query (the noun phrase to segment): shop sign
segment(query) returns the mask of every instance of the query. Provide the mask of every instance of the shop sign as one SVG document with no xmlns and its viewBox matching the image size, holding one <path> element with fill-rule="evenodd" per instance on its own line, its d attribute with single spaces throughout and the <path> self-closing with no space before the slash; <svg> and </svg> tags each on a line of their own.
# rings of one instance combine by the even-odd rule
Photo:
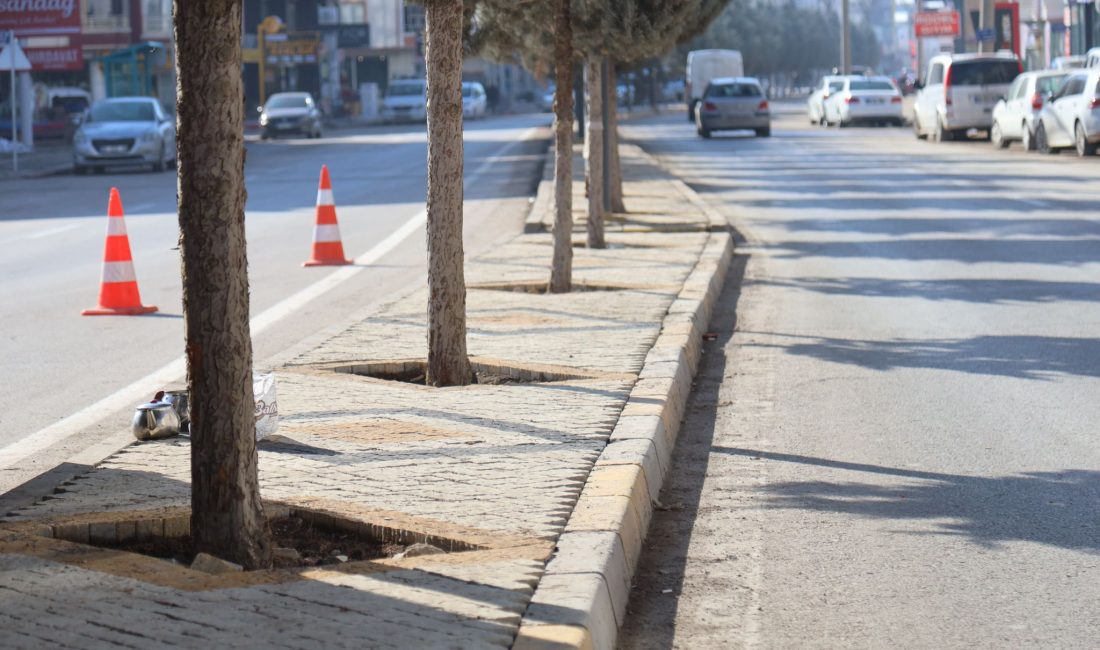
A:
<svg viewBox="0 0 1100 650">
<path fill-rule="evenodd" d="M 287 64 L 318 63 L 319 40 L 315 33 L 303 34 L 285 33 L 269 35 L 264 39 L 264 53 L 266 61 L 271 64 Z"/>
<path fill-rule="evenodd" d="M 358 24 L 356 25 L 340 25 L 337 34 L 337 48 L 370 48 L 370 30 L 368 24 Z"/>
<path fill-rule="evenodd" d="M 960 32 L 960 20 L 958 11 L 932 11 L 927 12 L 918 12 L 914 18 L 915 37 L 937 37 L 946 36 L 951 37 L 958 36 Z"/>
<path fill-rule="evenodd" d="M 14 30 L 17 36 L 76 34 L 81 33 L 81 17 L 79 9 L 79 0 L 0 0 L 0 31 Z"/>
<path fill-rule="evenodd" d="M 26 48 L 25 52 L 32 65 L 33 70 L 39 71 L 52 70 L 83 70 L 84 65 L 81 47 L 37 48 Z"/>
</svg>

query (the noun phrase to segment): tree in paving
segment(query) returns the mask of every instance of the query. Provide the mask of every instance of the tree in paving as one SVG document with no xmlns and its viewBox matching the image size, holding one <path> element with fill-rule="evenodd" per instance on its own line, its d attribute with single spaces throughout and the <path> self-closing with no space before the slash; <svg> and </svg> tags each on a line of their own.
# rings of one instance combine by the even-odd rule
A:
<svg viewBox="0 0 1100 650">
<path fill-rule="evenodd" d="M 435 386 L 467 385 L 473 380 L 473 374 L 467 353 L 466 332 L 466 290 L 464 276 L 463 229 L 463 164 L 461 73 L 463 55 L 464 13 L 463 0 L 424 0 L 426 29 L 425 56 L 427 79 L 427 162 L 428 172 L 427 195 L 427 233 L 429 302 L 428 307 L 428 357 L 426 383 Z"/>
<path fill-rule="evenodd" d="M 242 0 L 174 0 L 177 88 L 178 199 L 188 385 L 191 411 L 192 533 L 195 549 L 253 568 L 269 567 L 271 560 L 270 530 L 260 498 L 256 447 L 244 210 L 245 206 L 241 38 Z"/>
</svg>

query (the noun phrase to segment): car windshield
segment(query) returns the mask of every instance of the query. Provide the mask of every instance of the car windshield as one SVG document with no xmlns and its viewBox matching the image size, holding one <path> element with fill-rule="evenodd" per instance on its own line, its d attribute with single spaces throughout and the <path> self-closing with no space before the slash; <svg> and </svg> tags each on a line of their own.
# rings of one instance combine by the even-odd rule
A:
<svg viewBox="0 0 1100 650">
<path fill-rule="evenodd" d="M 462 97 L 473 97 L 475 93 L 474 92 L 474 87 L 472 86 L 463 85 L 462 90 Z"/>
<path fill-rule="evenodd" d="M 730 83 L 726 84 L 712 84 L 706 94 L 707 97 L 728 98 L 745 98 L 758 97 L 762 94 L 760 89 L 757 85 L 749 83 Z"/>
<path fill-rule="evenodd" d="M 869 81 L 858 80 L 860 81 L 851 81 L 849 88 L 853 91 L 878 90 L 892 91 L 894 88 L 889 82 L 883 81 L 867 80 Z"/>
<path fill-rule="evenodd" d="M 305 95 L 283 95 L 271 97 L 266 104 L 266 108 L 271 109 L 294 108 L 306 108 L 308 105 Z"/>
<path fill-rule="evenodd" d="M 954 62 L 951 67 L 950 78 L 952 85 L 961 86 L 1010 84 L 1019 73 L 1019 67 L 1016 61 L 1010 60 L 986 60 L 984 61 L 966 61 Z"/>
<path fill-rule="evenodd" d="M 143 101 L 139 102 L 108 102 L 94 104 L 91 109 L 88 121 L 105 122 L 122 122 L 127 121 L 144 122 L 155 121 L 156 115 L 152 103 Z"/>
<path fill-rule="evenodd" d="M 391 84 L 387 92 L 387 96 L 415 96 L 424 94 L 424 86 L 420 84 Z"/>
<path fill-rule="evenodd" d="M 831 81 L 828 86 L 830 92 L 837 92 L 843 88 L 844 82 L 842 81 Z"/>
<path fill-rule="evenodd" d="M 1053 75 L 1049 76 L 1039 77 L 1036 80 L 1036 92 L 1040 94 L 1053 94 L 1060 86 L 1067 75 Z"/>
</svg>

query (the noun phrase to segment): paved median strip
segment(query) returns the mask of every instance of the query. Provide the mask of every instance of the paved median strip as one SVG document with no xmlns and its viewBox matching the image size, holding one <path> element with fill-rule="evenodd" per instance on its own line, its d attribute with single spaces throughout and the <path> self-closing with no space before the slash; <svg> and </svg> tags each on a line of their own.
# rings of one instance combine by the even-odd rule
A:
<svg viewBox="0 0 1100 650">
<path fill-rule="evenodd" d="M 432 543 L 442 552 L 420 557 L 397 556 L 308 569 L 233 573 L 211 577 L 181 564 L 155 569 L 163 561 L 87 546 L 96 540 L 119 544 L 187 517 L 190 448 L 185 438 L 130 445 L 59 488 L 50 498 L 0 521 L 0 582 L 10 577 L 28 607 L 55 611 L 48 625 L 2 610 L 0 624 L 12 633 L 59 643 L 88 628 L 147 632 L 151 615 L 178 644 L 229 644 L 247 627 L 250 641 L 299 648 L 333 636 L 362 645 L 497 647 L 612 647 L 625 613 L 629 590 L 655 501 L 666 474 L 712 306 L 732 253 L 732 239 L 707 212 L 637 147 L 622 146 L 627 207 L 604 250 L 576 249 L 573 278 L 584 289 L 567 294 L 539 294 L 537 284 L 546 280 L 552 247 L 547 233 L 523 234 L 467 264 L 469 348 L 476 366 L 497 381 L 440 390 L 413 383 L 423 360 L 425 290 L 417 290 L 379 307 L 361 321 L 291 358 L 278 373 L 281 419 L 278 436 L 259 443 L 261 490 L 272 511 L 300 513 L 319 525 L 341 528 L 394 544 Z M 255 624 L 258 611 L 279 625 Z M 156 613 L 171 608 L 170 620 Z"/>
</svg>

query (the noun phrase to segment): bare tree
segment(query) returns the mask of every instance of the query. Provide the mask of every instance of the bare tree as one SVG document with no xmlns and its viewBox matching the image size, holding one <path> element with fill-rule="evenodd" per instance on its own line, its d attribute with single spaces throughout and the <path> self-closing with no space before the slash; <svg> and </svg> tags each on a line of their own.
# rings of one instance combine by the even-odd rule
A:
<svg viewBox="0 0 1100 650">
<path fill-rule="evenodd" d="M 177 57 L 178 205 L 188 377 L 191 405 L 192 535 L 196 549 L 255 569 L 271 565 L 270 528 L 260 499 L 254 427 L 254 407 L 244 211 L 245 205 L 241 37 L 242 0 L 175 0 L 173 6 Z"/>
<path fill-rule="evenodd" d="M 602 110 L 601 58 L 589 57 L 586 62 L 587 116 L 585 147 L 587 153 L 585 169 L 586 184 L 588 195 L 587 246 L 591 248 L 605 248 L 603 192 L 605 191 L 603 179 L 604 153 L 604 133 Z"/>
<path fill-rule="evenodd" d="M 555 126 L 554 248 L 549 291 L 553 293 L 569 292 L 571 288 L 573 219 L 572 214 L 573 136 L 573 52 L 571 14 L 571 0 L 558 0 L 554 26 L 554 58 L 556 82 L 554 102 Z"/>
<path fill-rule="evenodd" d="M 464 9 L 462 0 L 425 0 L 428 146 L 427 231 L 429 304 L 428 309 L 428 349 L 427 384 L 435 386 L 467 385 L 473 380 L 473 374 L 467 353 L 463 238 L 463 162 L 461 72 L 463 52 Z"/>
</svg>

